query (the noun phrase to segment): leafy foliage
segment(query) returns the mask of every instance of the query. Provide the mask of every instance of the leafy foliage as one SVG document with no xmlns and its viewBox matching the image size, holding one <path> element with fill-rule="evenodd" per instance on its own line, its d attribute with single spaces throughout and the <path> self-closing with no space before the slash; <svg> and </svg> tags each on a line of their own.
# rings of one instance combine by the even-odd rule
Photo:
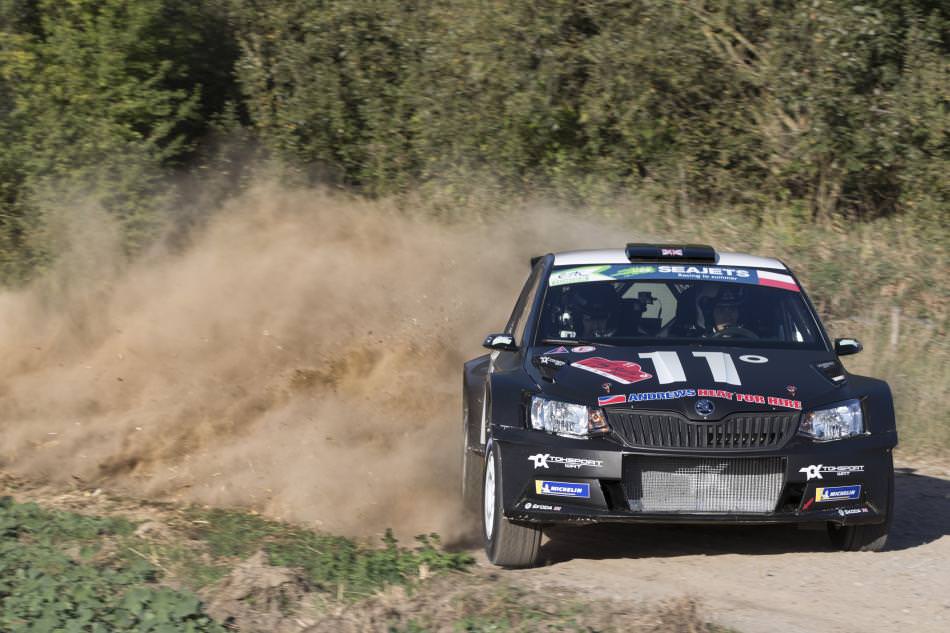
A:
<svg viewBox="0 0 950 633">
<path fill-rule="evenodd" d="M 183 200 L 170 178 L 183 169 L 209 165 L 198 148 L 216 146 L 215 130 L 257 140 L 300 177 L 343 184 L 373 195 L 407 192 L 431 182 L 464 196 L 487 185 L 588 203 L 631 188 L 658 198 L 675 211 L 695 215 L 733 205 L 755 220 L 776 205 L 803 220 L 908 214 L 940 220 L 950 199 L 950 9 L 934 0 L 787 3 L 746 0 L 629 0 L 484 3 L 474 0 L 205 0 L 183 3 L 166 0 L 11 0 L 0 5 L 0 275 L 8 281 L 24 280 L 56 256 L 36 193 L 79 182 L 123 222 L 123 245 L 132 253 L 149 242 Z"/>
<path fill-rule="evenodd" d="M 135 533 L 135 524 L 120 516 L 90 516 L 46 509 L 33 503 L 16 503 L 8 497 L 0 499 L 0 631 L 28 631 L 224 631 L 205 614 L 198 598 L 189 592 L 170 589 L 161 582 L 197 589 L 223 576 L 232 565 L 263 549 L 270 563 L 301 570 L 310 590 L 324 593 L 329 600 L 360 599 L 393 584 L 412 588 L 425 569 L 426 573 L 467 568 L 473 562 L 468 554 L 444 552 L 436 535 L 418 536 L 416 548 L 401 548 L 391 533 L 387 533 L 380 548 L 231 510 L 190 508 L 178 515 L 158 539 Z"/>
<path fill-rule="evenodd" d="M 189 632 L 213 632 L 225 630 L 203 614 L 200 602 L 195 596 L 152 584 L 157 570 L 145 561 L 134 559 L 118 564 L 95 563 L 92 558 L 101 537 L 106 534 L 129 535 L 133 525 L 122 519 L 88 517 L 69 513 L 45 511 L 34 504 L 15 504 L 8 497 L 0 501 L 0 629 L 13 632 L 29 631 L 100 632 L 112 631 Z M 67 555 L 62 547 L 66 543 L 76 547 L 78 558 Z"/>
<path fill-rule="evenodd" d="M 0 153 L 0 270 L 8 279 L 18 280 L 56 255 L 42 237 L 43 211 L 34 194 L 55 188 L 92 194 L 119 219 L 123 230 L 123 244 L 130 253 L 146 245 L 163 222 L 162 211 L 168 204 L 164 182 L 170 170 L 190 155 L 198 138 L 207 131 L 213 115 L 224 108 L 225 99 L 237 92 L 228 83 L 236 49 L 220 28 L 221 20 L 207 6 L 158 0 L 94 0 L 78 2 L 47 1 L 5 3 L 0 11 Z"/>
<path fill-rule="evenodd" d="M 582 201 L 603 188 L 653 186 L 687 210 L 726 203 L 758 206 L 771 201 L 803 201 L 815 216 L 844 211 L 868 217 L 947 202 L 948 178 L 937 176 L 920 188 L 923 164 L 946 166 L 948 155 L 947 10 L 927 2 L 851 4 L 819 0 L 804 7 L 796 3 L 661 1 L 578 3 L 565 0 L 503 4 L 447 0 L 419 3 L 391 2 L 233 2 L 244 52 L 238 71 L 252 117 L 265 141 L 293 164 L 323 164 L 334 179 L 381 194 L 453 169 L 482 169 L 515 187 L 529 185 Z"/>
<path fill-rule="evenodd" d="M 419 536 L 414 550 L 400 547 L 390 531 L 386 532 L 382 548 L 364 546 L 346 538 L 323 534 L 273 521 L 254 515 L 225 509 L 191 510 L 188 516 L 195 522 L 191 530 L 191 537 L 205 543 L 213 556 L 244 558 L 261 549 L 267 552 L 271 564 L 302 569 L 315 590 L 327 592 L 338 597 L 365 596 L 392 584 L 411 586 L 412 582 L 419 577 L 421 567 L 425 566 L 430 571 L 463 570 L 473 562 L 469 554 L 446 552 L 439 547 L 439 537 L 435 534 Z"/>
</svg>

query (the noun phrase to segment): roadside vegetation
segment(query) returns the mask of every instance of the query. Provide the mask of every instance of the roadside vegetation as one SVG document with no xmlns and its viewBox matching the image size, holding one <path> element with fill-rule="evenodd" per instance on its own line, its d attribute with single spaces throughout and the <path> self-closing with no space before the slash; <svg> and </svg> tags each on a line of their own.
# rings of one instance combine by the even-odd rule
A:
<svg viewBox="0 0 950 633">
<path fill-rule="evenodd" d="M 131 520 L 120 514 L 88 514 L 49 508 L 32 502 L 18 503 L 8 496 L 0 499 L 0 629 L 7 631 L 224 631 L 229 618 L 242 617 L 241 601 L 247 602 L 245 612 L 276 610 L 278 620 L 296 611 L 305 595 L 323 600 L 324 606 L 362 600 L 390 586 L 414 587 L 421 579 L 447 570 L 463 571 L 473 562 L 467 554 L 445 552 L 435 536 L 420 536 L 414 548 L 401 547 L 390 533 L 379 544 L 361 543 L 273 521 L 244 512 L 217 509 L 152 507 L 152 520 Z M 290 573 L 269 576 L 259 568 L 269 566 L 292 569 Z M 206 612 L 201 595 L 206 595 L 212 611 L 223 617 L 217 622 Z M 236 581 L 231 574 L 243 565 L 248 577 Z M 247 587 L 235 587 L 235 582 L 248 582 Z M 246 569 L 250 558 L 254 570 Z"/>
<path fill-rule="evenodd" d="M 306 184 L 333 184 L 368 196 L 424 196 L 441 215 L 472 214 L 465 202 L 483 194 L 539 197 L 582 208 L 600 207 L 632 194 L 658 202 L 657 210 L 700 226 L 727 208 L 754 234 L 778 216 L 789 234 L 819 225 L 838 226 L 887 218 L 909 223 L 929 251 L 946 256 L 950 160 L 948 136 L 950 8 L 935 0 L 785 3 L 642 0 L 583 3 L 561 0 L 491 4 L 470 0 L 425 2 L 341 0 L 201 0 L 184 4 L 166 0 L 11 0 L 0 7 L 0 269 L 7 284 L 28 281 L 56 256 L 55 236 L 48 231 L 43 195 L 71 186 L 96 195 L 121 223 L 123 243 L 132 254 L 173 224 L 196 222 L 207 195 L 232 193 L 250 156 L 275 161 L 285 177 Z M 246 141 L 236 154 L 221 145 Z M 207 184 L 215 174 L 223 177 L 218 189 Z"/>
<path fill-rule="evenodd" d="M 93 199 L 115 218 L 120 249 L 131 258 L 159 241 L 174 248 L 225 199 L 238 193 L 262 173 L 297 186 L 327 185 L 365 196 L 394 198 L 407 211 L 443 221 L 499 220 L 525 203 L 540 201 L 629 226 L 630 235 L 693 241 L 777 255 L 794 265 L 836 334 L 861 337 L 868 349 L 848 365 L 892 381 L 906 450 L 940 453 L 950 448 L 948 377 L 950 155 L 950 8 L 933 0 L 784 3 L 645 0 L 589 3 L 560 0 L 490 4 L 469 0 L 427 2 L 334 0 L 202 0 L 184 4 L 167 0 L 13 0 L 0 8 L 0 283 L 14 288 L 42 276 L 64 247 L 62 199 Z"/>
<path fill-rule="evenodd" d="M 552 587 L 543 594 L 473 570 L 468 554 L 445 551 L 434 536 L 419 537 L 414 547 L 402 547 L 388 534 L 377 544 L 335 537 L 239 511 L 144 503 L 87 491 L 52 491 L 5 479 L 0 492 L 11 492 L 24 500 L 0 497 L 0 629 L 11 632 L 54 631 L 221 632 L 229 630 L 338 633 L 372 631 L 419 633 L 430 631 L 617 631 L 719 633 L 725 630 L 705 622 L 696 603 L 688 600 L 630 610 L 628 605 L 601 603 Z"/>
</svg>

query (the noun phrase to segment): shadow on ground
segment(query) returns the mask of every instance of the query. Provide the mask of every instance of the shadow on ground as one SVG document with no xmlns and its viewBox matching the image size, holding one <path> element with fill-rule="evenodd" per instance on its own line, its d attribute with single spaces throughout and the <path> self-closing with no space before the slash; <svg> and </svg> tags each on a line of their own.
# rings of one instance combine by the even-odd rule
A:
<svg viewBox="0 0 950 633">
<path fill-rule="evenodd" d="M 542 556 L 547 563 L 557 563 L 577 558 L 594 559 L 667 557 L 693 555 L 745 554 L 776 554 L 794 552 L 833 551 L 824 530 L 801 530 L 794 526 L 712 526 L 603 524 L 580 527 L 554 527 L 546 530 L 547 541 L 542 548 Z M 895 517 L 887 550 L 901 550 L 920 546 L 950 534 L 950 480 L 916 474 L 914 469 L 905 468 L 897 470 L 896 481 Z"/>
</svg>

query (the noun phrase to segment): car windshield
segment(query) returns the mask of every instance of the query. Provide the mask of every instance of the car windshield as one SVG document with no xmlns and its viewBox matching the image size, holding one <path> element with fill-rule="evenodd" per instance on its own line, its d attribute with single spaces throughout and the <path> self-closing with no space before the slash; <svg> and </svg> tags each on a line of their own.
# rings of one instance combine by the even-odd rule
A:
<svg viewBox="0 0 950 633">
<path fill-rule="evenodd" d="M 649 265 L 611 265 L 555 268 L 551 273 L 540 316 L 537 342 L 594 342 L 617 345 L 639 345 L 653 341 L 672 343 L 761 347 L 782 347 L 806 349 L 824 349 L 818 326 L 797 284 L 790 275 L 769 270 L 695 265 Z"/>
</svg>

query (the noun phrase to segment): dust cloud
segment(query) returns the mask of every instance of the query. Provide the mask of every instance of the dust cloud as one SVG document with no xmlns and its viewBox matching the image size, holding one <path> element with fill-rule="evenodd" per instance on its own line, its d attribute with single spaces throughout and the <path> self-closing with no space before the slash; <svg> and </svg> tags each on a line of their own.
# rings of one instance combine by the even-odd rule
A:
<svg viewBox="0 0 950 633">
<path fill-rule="evenodd" d="M 62 231 L 75 245 L 48 276 L 25 290 L 0 294 L 0 469 L 34 479 L 94 486 L 153 498 L 252 508 L 268 515 L 347 534 L 370 535 L 392 526 L 402 535 L 434 530 L 451 539 L 460 534 L 458 487 L 461 364 L 480 353 L 482 335 L 501 328 L 528 272 L 528 256 L 562 248 L 624 243 L 623 234 L 549 209 L 521 210 L 492 221 L 446 224 L 402 214 L 386 203 L 361 201 L 316 190 L 289 191 L 261 184 L 224 206 L 184 253 L 151 255 L 127 267 L 117 263 L 115 234 L 101 214 L 71 212 Z"/>
</svg>

